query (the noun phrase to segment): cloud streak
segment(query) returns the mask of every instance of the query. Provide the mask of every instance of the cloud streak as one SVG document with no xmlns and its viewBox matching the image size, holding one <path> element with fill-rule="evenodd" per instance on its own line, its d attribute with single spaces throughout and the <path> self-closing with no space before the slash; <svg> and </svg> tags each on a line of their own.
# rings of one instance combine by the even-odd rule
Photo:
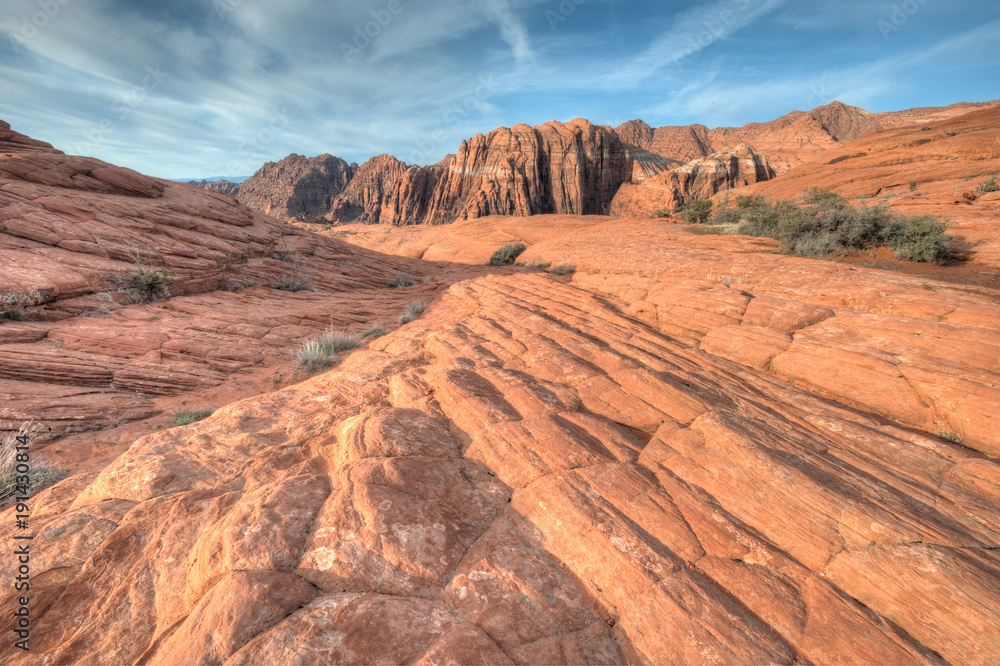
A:
<svg viewBox="0 0 1000 666">
<path fill-rule="evenodd" d="M 715 0 L 678 11 L 675 4 L 649 0 L 487 0 L 483 2 L 399 0 L 389 12 L 390 0 L 288 0 L 282 4 L 251 0 L 205 0 L 51 0 L 60 9 L 26 40 L 20 32 L 39 10 L 38 0 L 8 0 L 0 20 L 0 116 L 19 130 L 73 152 L 83 150 L 108 161 L 164 177 L 218 175 L 238 166 L 244 175 L 291 152 L 312 155 L 328 151 L 355 162 L 386 151 L 405 159 L 421 154 L 434 163 L 466 137 L 502 125 L 584 117 L 603 123 L 644 115 L 653 125 L 697 122 L 736 124 L 769 119 L 830 96 L 852 104 L 894 108 L 983 99 L 1000 73 L 986 35 L 1000 13 L 989 1 L 973 0 L 961 13 L 942 3 L 926 3 L 887 44 L 875 26 L 879 12 L 859 0 L 846 0 L 835 8 L 815 0 Z M 561 1 L 576 7 L 553 29 L 545 12 L 559 11 Z M 350 59 L 341 48 L 368 30 L 368 42 Z M 486 99 L 474 99 L 482 76 L 495 85 Z M 155 87 L 144 86 L 150 67 L 166 75 Z M 102 122 L 111 119 L 113 131 L 100 130 Z"/>
</svg>

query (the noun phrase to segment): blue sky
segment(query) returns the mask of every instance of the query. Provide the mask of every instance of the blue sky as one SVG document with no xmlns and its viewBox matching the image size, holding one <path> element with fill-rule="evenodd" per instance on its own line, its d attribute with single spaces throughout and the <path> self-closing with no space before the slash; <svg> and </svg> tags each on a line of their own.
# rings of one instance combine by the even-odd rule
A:
<svg viewBox="0 0 1000 666">
<path fill-rule="evenodd" d="M 263 163 L 294 153 L 312 155 L 328 152 L 357 162 L 388 152 L 410 163 L 433 163 L 455 150 L 463 138 L 501 126 L 581 118 L 613 126 L 638 117 L 654 126 L 699 123 L 714 127 L 765 121 L 837 100 L 875 112 L 1000 98 L 1000 4 L 993 0 L 816 1 L 812 0 L 475 0 L 7 0 L 0 21 L 0 116 L 17 130 L 75 154 L 85 154 L 164 178 L 252 174 Z"/>
</svg>

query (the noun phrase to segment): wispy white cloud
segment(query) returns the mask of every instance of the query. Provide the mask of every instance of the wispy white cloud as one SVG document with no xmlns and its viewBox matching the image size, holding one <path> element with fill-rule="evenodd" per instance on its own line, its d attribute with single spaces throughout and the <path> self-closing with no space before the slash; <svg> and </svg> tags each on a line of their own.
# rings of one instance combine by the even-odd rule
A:
<svg viewBox="0 0 1000 666">
<path fill-rule="evenodd" d="M 740 124 L 839 98 L 858 105 L 916 98 L 926 89 L 928 72 L 939 72 L 935 85 L 962 90 L 962 67 L 988 60 L 990 32 L 997 33 L 996 15 L 976 32 L 954 26 L 982 24 L 993 0 L 969 0 L 977 8 L 961 13 L 928 2 L 889 43 L 874 28 L 878 12 L 858 0 L 837 3 L 815 0 L 717 0 L 685 4 L 655 0 L 514 0 L 399 1 L 398 11 L 389 12 L 390 0 L 170 0 L 68 0 L 26 39 L 13 39 L 40 9 L 37 0 L 6 0 L 0 19 L 0 117 L 40 139 L 157 175 L 220 175 L 237 160 L 248 171 L 290 153 L 330 152 L 358 161 L 383 152 L 435 162 L 464 138 L 500 125 L 584 116 L 599 122 L 645 115 L 652 123 Z M 793 52 L 783 40 L 788 34 L 806 35 L 809 48 Z M 576 7 L 553 29 L 545 12 L 559 11 L 568 3 Z M 139 95 L 149 67 L 167 77 Z M 115 105 L 131 95 L 141 98 L 123 118 Z M 93 142 L 94 128 L 109 118 L 115 126 Z M 845 45 L 839 36 L 867 34 L 860 44 Z M 966 89 L 981 90 L 985 83 L 969 79 Z"/>
</svg>

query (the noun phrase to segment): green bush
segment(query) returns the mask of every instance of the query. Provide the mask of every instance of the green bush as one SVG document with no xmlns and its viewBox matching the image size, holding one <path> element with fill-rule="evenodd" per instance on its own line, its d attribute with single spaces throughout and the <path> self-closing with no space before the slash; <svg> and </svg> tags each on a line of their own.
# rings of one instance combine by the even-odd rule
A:
<svg viewBox="0 0 1000 666">
<path fill-rule="evenodd" d="M 944 233 L 945 225 L 930 216 L 907 217 L 895 213 L 884 203 L 854 209 L 842 195 L 826 190 L 811 188 L 805 192 L 801 204 L 785 201 L 771 202 L 757 195 L 738 197 L 735 206 L 717 212 L 712 219 L 713 233 L 730 233 L 730 229 L 740 234 L 775 238 L 780 241 L 779 252 L 813 258 L 853 252 L 879 246 L 889 247 L 900 260 L 945 262 L 952 257 L 947 245 L 951 238 Z"/>
<path fill-rule="evenodd" d="M 512 265 L 515 261 L 517 257 L 527 249 L 525 244 L 521 243 L 516 243 L 507 245 L 494 252 L 488 264 L 491 266 L 499 266 Z"/>
<path fill-rule="evenodd" d="M 175 413 L 173 420 L 168 427 L 175 427 L 184 426 L 206 418 L 213 414 L 215 410 L 206 409 L 201 410 L 183 410 Z"/>
<path fill-rule="evenodd" d="M 1000 190 L 1000 184 L 998 184 L 996 178 L 992 178 L 988 180 L 981 183 L 977 186 L 977 190 L 981 193 L 986 193 L 995 192 Z"/>
<path fill-rule="evenodd" d="M 900 259 L 923 262 L 935 261 L 941 264 L 952 257 L 947 244 L 953 238 L 945 234 L 945 225 L 930 215 L 908 217 L 898 216 L 883 232 L 884 244 L 894 251 L 894 255 Z"/>
<path fill-rule="evenodd" d="M 576 268 L 575 266 L 567 265 L 557 266 L 551 269 L 551 273 L 559 276 L 571 274 L 575 272 Z"/>
<path fill-rule="evenodd" d="M 683 208 L 681 214 L 681 218 L 690 223 L 704 224 L 708 222 L 711 216 L 713 204 L 711 200 L 707 200 L 699 199 L 692 202 Z"/>
<path fill-rule="evenodd" d="M 135 296 L 139 303 L 150 303 L 165 298 L 171 298 L 169 286 L 177 282 L 174 271 L 168 269 L 154 270 L 147 270 L 142 264 L 137 264 L 137 273 L 132 277 L 129 289 Z"/>
</svg>

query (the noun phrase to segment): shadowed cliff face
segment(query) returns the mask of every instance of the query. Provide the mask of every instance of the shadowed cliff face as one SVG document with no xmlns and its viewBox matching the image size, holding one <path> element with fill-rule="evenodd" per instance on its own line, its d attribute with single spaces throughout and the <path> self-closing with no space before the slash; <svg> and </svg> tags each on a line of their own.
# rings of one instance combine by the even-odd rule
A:
<svg viewBox="0 0 1000 666">
<path fill-rule="evenodd" d="M 278 217 L 325 217 L 330 223 L 440 224 L 492 215 L 607 214 L 617 194 L 629 200 L 650 198 L 652 190 L 629 191 L 628 186 L 703 159 L 719 161 L 719 155 L 748 151 L 760 159 L 754 167 L 734 165 L 714 177 L 702 167 L 702 182 L 692 183 L 690 176 L 664 177 L 651 183 L 664 203 L 656 208 L 670 210 L 692 198 L 710 196 L 716 191 L 758 182 L 814 159 L 867 132 L 946 119 L 977 108 L 976 104 L 958 104 L 950 107 L 875 114 L 836 102 L 805 112 L 796 111 L 774 121 L 735 128 L 709 129 L 702 125 L 654 127 L 635 119 L 612 129 L 578 119 L 565 124 L 554 121 L 534 128 L 523 125 L 500 129 L 463 141 L 455 154 L 432 166 L 408 166 L 390 155 L 379 155 L 359 167 L 327 155 L 307 159 L 297 155 L 267 165 L 241 186 L 223 189 L 251 207 Z M 618 205 L 616 214 L 650 214 L 640 205 Z"/>
<path fill-rule="evenodd" d="M 255 174 L 238 186 L 237 195 L 240 201 L 255 209 L 281 219 L 303 215 L 321 216 L 329 212 L 334 198 L 342 192 L 354 175 L 358 165 L 349 165 L 342 159 L 328 155 L 308 158 L 293 154 L 277 163 L 268 162 Z"/>
<path fill-rule="evenodd" d="M 501 129 L 463 141 L 457 153 L 440 164 L 426 167 L 408 166 L 389 155 L 376 156 L 357 169 L 329 156 L 307 159 L 296 155 L 266 166 L 240 187 L 236 196 L 247 205 L 281 218 L 305 214 L 326 217 L 330 222 L 402 225 L 422 223 L 439 224 L 489 215 L 530 215 L 543 213 L 606 214 L 620 185 L 658 173 L 674 163 L 661 157 L 624 144 L 609 128 L 596 126 L 582 119 L 565 124 L 553 122 L 534 128 L 523 125 Z"/>
</svg>

